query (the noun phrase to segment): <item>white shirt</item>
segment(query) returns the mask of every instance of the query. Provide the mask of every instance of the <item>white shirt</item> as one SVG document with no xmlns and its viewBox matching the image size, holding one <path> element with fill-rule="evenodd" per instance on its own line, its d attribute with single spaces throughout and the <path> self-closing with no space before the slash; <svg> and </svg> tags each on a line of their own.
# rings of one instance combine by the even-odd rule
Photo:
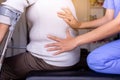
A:
<svg viewBox="0 0 120 80">
<path fill-rule="evenodd" d="M 29 4 L 25 1 L 27 0 L 9 0 L 6 2 L 2 4 L 8 5 L 22 12 L 24 11 L 24 7 L 25 8 L 32 4 L 33 5 L 26 9 L 28 10 L 27 11 L 26 13 L 27 15 L 27 19 L 30 24 L 29 26 L 32 27 L 30 33 L 30 42 L 27 47 L 27 50 L 31 52 L 31 54 L 39 58 L 41 58 L 47 63 L 52 65 L 64 67 L 67 66 L 71 66 L 75 64 L 79 61 L 80 55 L 79 47 L 71 51 L 62 53 L 63 54 L 56 55 L 54 55 L 52 54 L 56 52 L 47 52 L 45 46 L 45 45 L 52 42 L 55 42 L 47 38 L 47 35 L 50 34 L 61 38 L 65 38 L 66 36 L 66 30 L 69 26 L 62 20 L 64 19 L 62 19 L 57 16 L 57 12 L 60 11 L 61 11 L 61 9 L 65 7 L 69 7 L 75 17 L 76 17 L 75 9 L 74 8 L 71 0 L 38 0 L 35 2 L 31 0 L 31 3 Z M 76 36 L 76 32 L 74 30 L 70 28 L 70 31 L 72 36 Z"/>
</svg>

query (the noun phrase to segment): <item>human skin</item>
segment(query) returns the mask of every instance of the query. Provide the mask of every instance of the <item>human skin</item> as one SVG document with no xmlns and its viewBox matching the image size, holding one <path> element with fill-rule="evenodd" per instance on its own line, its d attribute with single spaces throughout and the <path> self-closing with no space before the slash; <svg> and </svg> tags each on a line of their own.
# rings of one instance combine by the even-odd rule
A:
<svg viewBox="0 0 120 80">
<path fill-rule="evenodd" d="M 107 9 L 105 15 L 102 17 L 92 21 L 82 22 L 80 22 L 77 20 L 75 18 L 72 14 L 69 8 L 63 8 L 61 9 L 65 12 L 58 12 L 58 16 L 61 18 L 68 24 L 73 28 L 82 29 L 91 28 L 95 28 L 104 24 L 110 21 L 114 18 L 114 11 L 111 9 Z"/>
<path fill-rule="evenodd" d="M 95 29 L 89 32 L 82 35 L 76 36 L 78 37 L 73 37 L 70 35 L 68 36 L 64 39 L 62 39 L 52 35 L 49 35 L 48 38 L 49 38 L 56 41 L 56 43 L 51 43 L 46 45 L 45 47 L 46 47 L 48 51 L 58 51 L 54 54 L 61 54 L 62 52 L 69 51 L 77 47 L 78 46 L 93 42 L 93 41 L 97 41 L 103 39 L 119 32 L 120 32 L 120 12 L 118 15 L 114 20 L 113 18 L 114 14 L 114 10 L 111 9 L 107 9 L 106 13 L 104 17 L 90 22 L 84 23 L 77 27 L 79 28 L 83 25 L 87 25 L 81 28 L 94 28 L 89 26 L 100 26 Z M 66 20 L 69 19 L 64 16 L 61 17 L 59 14 L 59 16 L 62 18 L 68 23 L 67 21 L 72 21 L 70 20 Z M 70 34 L 69 33 L 69 31 L 67 31 L 66 35 Z M 74 19 L 73 17 L 72 19 Z M 70 26 L 70 23 L 69 24 Z"/>
<path fill-rule="evenodd" d="M 9 25 L 0 23 L 0 43 L 1 43 L 4 37 L 8 30 L 8 26 Z"/>
</svg>

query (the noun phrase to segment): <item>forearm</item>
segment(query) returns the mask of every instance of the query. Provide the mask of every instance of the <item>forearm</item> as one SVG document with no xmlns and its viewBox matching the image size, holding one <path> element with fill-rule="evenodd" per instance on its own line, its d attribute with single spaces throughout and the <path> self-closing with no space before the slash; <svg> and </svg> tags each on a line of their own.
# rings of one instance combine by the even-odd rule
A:
<svg viewBox="0 0 120 80">
<path fill-rule="evenodd" d="M 120 24 L 114 20 L 115 21 L 112 21 L 109 23 L 97 28 L 98 29 L 95 29 L 92 31 L 85 34 L 79 36 L 75 38 L 76 43 L 77 47 L 79 45 L 81 45 L 93 42 L 93 41 L 97 41 L 105 38 L 117 33 L 120 32 Z"/>
<path fill-rule="evenodd" d="M 8 25 L 4 24 L 0 24 L 0 43 L 1 43 L 4 37 L 8 30 Z"/>
<path fill-rule="evenodd" d="M 80 26 L 78 27 L 81 29 L 94 28 L 95 28 L 104 24 L 110 21 L 111 20 L 107 19 L 104 15 L 104 17 L 91 21 L 86 22 L 82 22 Z"/>
<path fill-rule="evenodd" d="M 114 10 L 110 9 L 107 9 L 105 15 L 102 17 L 98 19 L 92 21 L 80 23 L 82 24 L 78 27 L 81 28 L 95 28 L 100 26 L 112 20 L 113 20 L 114 16 Z"/>
</svg>

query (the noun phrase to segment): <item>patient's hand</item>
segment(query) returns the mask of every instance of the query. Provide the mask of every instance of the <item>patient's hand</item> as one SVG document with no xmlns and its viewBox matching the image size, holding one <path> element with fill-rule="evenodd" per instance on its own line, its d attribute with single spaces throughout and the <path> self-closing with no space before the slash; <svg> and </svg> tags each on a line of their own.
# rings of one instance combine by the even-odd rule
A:
<svg viewBox="0 0 120 80">
<path fill-rule="evenodd" d="M 64 20 L 70 27 L 74 28 L 78 28 L 80 25 L 80 23 L 78 21 L 73 15 L 69 8 L 62 8 L 63 11 L 59 12 L 58 11 L 58 16 Z"/>
</svg>

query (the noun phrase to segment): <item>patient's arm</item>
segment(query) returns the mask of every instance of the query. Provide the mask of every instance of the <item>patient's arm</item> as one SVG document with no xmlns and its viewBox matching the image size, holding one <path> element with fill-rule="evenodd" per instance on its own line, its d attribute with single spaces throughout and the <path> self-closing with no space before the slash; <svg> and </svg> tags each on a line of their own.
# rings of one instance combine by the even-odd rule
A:
<svg viewBox="0 0 120 80">
<path fill-rule="evenodd" d="M 9 25 L 5 24 L 0 23 L 0 43 L 1 43 L 4 37 L 7 32 L 9 27 L 7 26 Z"/>
</svg>

